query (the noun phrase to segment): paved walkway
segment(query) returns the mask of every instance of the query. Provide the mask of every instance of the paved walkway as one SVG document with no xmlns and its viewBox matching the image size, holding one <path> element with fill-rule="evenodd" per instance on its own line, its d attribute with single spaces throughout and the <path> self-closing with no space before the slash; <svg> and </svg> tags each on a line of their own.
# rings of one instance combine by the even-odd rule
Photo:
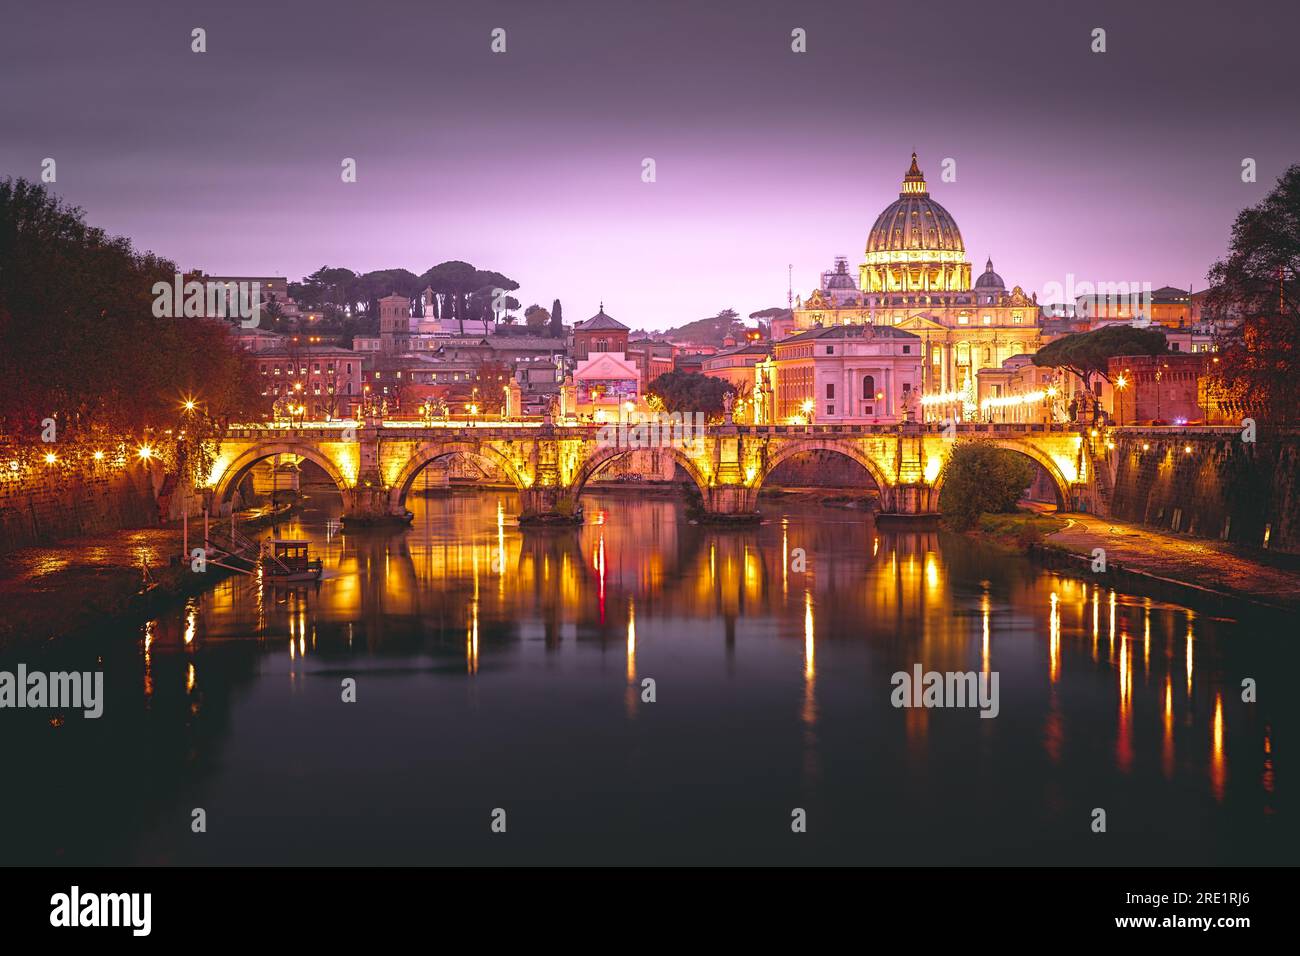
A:
<svg viewBox="0 0 1300 956">
<path fill-rule="evenodd" d="M 1230 595 L 1246 597 L 1270 605 L 1300 610 L 1300 557 L 1256 550 L 1216 540 L 1209 540 L 1171 533 L 1088 514 L 1062 513 L 1060 517 L 1069 521 L 1067 527 L 1047 537 L 1046 541 L 1087 556 L 1097 547 L 1105 549 L 1108 564 L 1118 564 L 1129 570 Z"/>
</svg>

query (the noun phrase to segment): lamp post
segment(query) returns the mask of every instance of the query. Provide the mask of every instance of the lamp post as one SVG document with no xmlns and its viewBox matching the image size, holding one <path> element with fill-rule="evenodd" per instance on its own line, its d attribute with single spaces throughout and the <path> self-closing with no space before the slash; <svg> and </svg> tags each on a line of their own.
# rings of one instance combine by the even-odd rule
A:
<svg viewBox="0 0 1300 956">
<path fill-rule="evenodd" d="M 1128 383 L 1124 373 L 1117 377 L 1115 384 L 1117 408 L 1118 425 L 1124 425 L 1122 410 L 1122 394 Z"/>
</svg>

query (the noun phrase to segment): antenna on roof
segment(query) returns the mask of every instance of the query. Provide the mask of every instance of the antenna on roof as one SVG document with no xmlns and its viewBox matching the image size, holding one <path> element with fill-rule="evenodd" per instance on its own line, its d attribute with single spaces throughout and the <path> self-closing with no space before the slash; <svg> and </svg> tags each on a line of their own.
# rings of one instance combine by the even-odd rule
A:
<svg viewBox="0 0 1300 956">
<path fill-rule="evenodd" d="M 787 300 L 788 304 L 788 308 L 793 309 L 792 277 L 792 264 L 788 264 L 788 295 Z"/>
</svg>

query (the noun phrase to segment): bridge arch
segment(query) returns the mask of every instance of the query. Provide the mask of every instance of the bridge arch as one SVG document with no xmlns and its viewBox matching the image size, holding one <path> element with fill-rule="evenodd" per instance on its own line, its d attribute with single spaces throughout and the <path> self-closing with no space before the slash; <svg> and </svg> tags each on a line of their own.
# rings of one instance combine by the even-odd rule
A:
<svg viewBox="0 0 1300 956">
<path fill-rule="evenodd" d="M 526 484 L 511 458 L 490 445 L 466 441 L 450 441 L 422 445 L 404 464 L 393 483 L 391 491 L 391 502 L 394 509 L 399 510 L 403 508 L 410 489 L 419 473 L 432 462 L 455 454 L 462 454 L 485 460 L 500 468 L 517 489 L 525 488 Z"/>
<path fill-rule="evenodd" d="M 326 473 L 341 493 L 346 492 L 348 485 L 337 465 L 312 444 L 293 441 L 274 441 L 259 443 L 248 447 L 233 459 L 212 483 L 215 500 L 219 505 L 227 501 L 250 469 L 260 462 L 278 455 L 295 455 L 314 463 Z"/>
<path fill-rule="evenodd" d="M 839 454 L 860 464 L 867 472 L 879 491 L 883 502 L 892 483 L 881 466 L 854 442 L 831 438 L 821 439 L 811 438 L 782 443 L 776 451 L 765 459 L 762 471 L 753 486 L 756 493 L 780 464 L 796 455 L 819 451 L 824 451 Z"/>
<path fill-rule="evenodd" d="M 977 440 L 1005 450 L 1016 452 L 1029 458 L 1042 467 L 1052 482 L 1056 492 L 1058 509 L 1062 511 L 1070 510 L 1070 484 L 1051 455 L 1031 443 L 1009 439 L 986 438 L 982 436 Z M 933 500 L 937 508 L 940 499 L 940 494 L 947 472 L 947 457 L 936 479 L 933 488 Z"/>
<path fill-rule="evenodd" d="M 630 454 L 635 451 L 655 451 L 669 453 L 673 459 L 689 476 L 701 495 L 706 494 L 709 486 L 709 481 L 696 464 L 682 449 L 670 446 L 666 447 L 641 449 L 616 446 L 598 449 L 584 459 L 569 486 L 575 501 L 580 496 L 586 485 L 607 463 Z"/>
</svg>

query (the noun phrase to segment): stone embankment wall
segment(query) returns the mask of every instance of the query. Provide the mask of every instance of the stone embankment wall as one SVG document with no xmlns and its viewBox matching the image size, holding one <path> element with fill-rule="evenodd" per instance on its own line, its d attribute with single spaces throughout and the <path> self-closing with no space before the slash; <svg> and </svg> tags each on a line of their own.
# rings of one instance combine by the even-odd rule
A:
<svg viewBox="0 0 1300 956">
<path fill-rule="evenodd" d="M 119 460 L 95 460 L 89 455 L 81 456 L 52 445 L 55 462 L 45 462 L 43 450 L 20 449 L 0 440 L 0 553 L 71 537 L 160 524 L 159 497 L 164 482 L 159 466 Z"/>
<path fill-rule="evenodd" d="M 1126 428 L 1116 431 L 1113 458 L 1114 485 L 1109 508 L 1112 517 L 1153 527 L 1288 553 L 1300 553 L 1300 432 L 1267 435 L 1261 431 L 1254 442 L 1242 441 L 1242 429 L 1190 429 L 1173 434 L 1167 429 Z"/>
</svg>

